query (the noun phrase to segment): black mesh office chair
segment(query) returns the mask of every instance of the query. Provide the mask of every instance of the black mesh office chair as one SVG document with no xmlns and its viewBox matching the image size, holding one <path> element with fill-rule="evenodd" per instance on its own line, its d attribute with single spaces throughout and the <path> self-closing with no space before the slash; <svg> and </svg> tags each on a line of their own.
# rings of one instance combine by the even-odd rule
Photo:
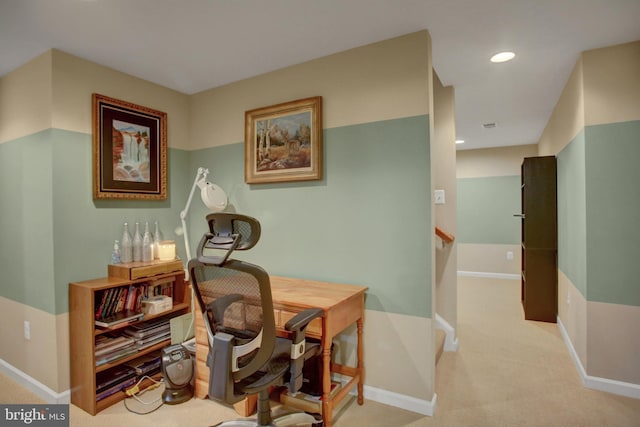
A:
<svg viewBox="0 0 640 427">
<path fill-rule="evenodd" d="M 206 365 L 210 368 L 209 385 L 209 398 L 233 404 L 252 394 L 258 394 L 257 420 L 226 421 L 217 425 L 222 426 L 256 426 L 323 425 L 320 419 L 305 413 L 293 413 L 272 419 L 269 398 L 270 387 L 288 384 L 289 392 L 296 393 L 302 385 L 302 368 L 305 360 L 320 353 L 320 346 L 316 343 L 306 343 L 305 330 L 310 321 L 322 314 L 321 309 L 310 309 L 300 313 L 288 322 L 284 329 L 291 331 L 292 340 L 277 338 L 269 276 L 261 267 L 245 262 L 229 258 L 233 251 L 250 249 L 258 242 L 261 230 L 259 222 L 253 218 L 233 213 L 215 213 L 207 216 L 210 231 L 204 235 L 199 244 L 196 258 L 189 261 L 188 266 L 193 286 L 203 317 L 210 347 Z M 220 249 L 224 251 L 222 255 L 206 255 L 208 249 Z"/>
</svg>

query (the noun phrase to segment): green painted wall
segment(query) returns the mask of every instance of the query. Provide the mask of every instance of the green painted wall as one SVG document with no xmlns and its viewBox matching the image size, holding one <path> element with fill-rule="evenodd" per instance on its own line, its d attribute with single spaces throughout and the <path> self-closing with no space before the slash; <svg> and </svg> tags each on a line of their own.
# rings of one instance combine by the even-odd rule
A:
<svg viewBox="0 0 640 427">
<path fill-rule="evenodd" d="M 211 172 L 209 179 L 225 188 L 232 204 L 229 209 L 255 216 L 263 225 L 263 238 L 255 250 L 237 255 L 262 265 L 274 274 L 367 285 L 371 288 L 365 301 L 368 309 L 431 317 L 431 257 L 432 239 L 430 213 L 429 128 L 428 115 L 324 130 L 325 175 L 322 181 L 248 186 L 244 182 L 244 148 L 242 143 L 191 152 L 169 150 L 169 200 L 161 202 L 144 201 L 92 200 L 91 135 L 54 129 L 0 144 L 0 193 L 1 199 L 0 232 L 5 238 L 0 246 L 1 296 L 56 314 L 68 311 L 68 282 L 105 276 L 113 241 L 121 238 L 123 222 L 159 221 L 164 237 L 176 239 L 180 256 L 184 259 L 181 238 L 175 232 L 198 166 L 208 167 Z M 189 228 L 193 250 L 206 227 L 204 206 L 195 198 L 190 209 Z"/>
<path fill-rule="evenodd" d="M 585 155 L 585 137 L 584 132 L 580 132 L 557 156 L 557 175 L 558 261 L 558 267 L 571 281 L 578 290 L 585 296 L 587 295 L 587 254 L 586 235 L 587 231 L 586 204 Z"/>
<path fill-rule="evenodd" d="M 586 172 L 587 254 L 588 300 L 611 303 L 640 306 L 640 282 L 637 271 L 638 255 L 640 255 L 640 229 L 638 222 L 640 215 L 640 168 L 637 163 L 640 158 L 640 120 L 585 127 L 586 149 Z"/>
<path fill-rule="evenodd" d="M 113 240 L 122 238 L 122 224 L 158 220 L 162 231 L 168 239 L 174 237 L 174 228 L 179 225 L 179 215 L 187 196 L 181 189 L 190 188 L 192 178 L 183 174 L 188 168 L 188 153 L 180 150 L 169 150 L 169 200 L 161 202 L 141 201 L 94 201 L 92 196 L 91 135 L 54 129 L 50 129 L 0 145 L 0 195 L 2 199 L 0 218 L 0 233 L 5 237 L 0 245 L 0 270 L 4 272 L 0 286 L 0 295 L 5 297 L 54 314 L 68 312 L 68 282 L 106 276 Z"/>
<path fill-rule="evenodd" d="M 512 215 L 521 211 L 520 198 L 520 176 L 497 176 L 493 177 L 461 178 L 457 179 L 457 204 L 458 208 L 457 219 L 458 228 L 456 237 L 459 243 L 486 244 L 518 244 L 520 240 L 520 221 Z"/>
<path fill-rule="evenodd" d="M 640 286 L 635 265 L 640 249 L 640 229 L 637 225 L 640 209 L 640 192 L 637 187 L 640 182 L 640 169 L 637 165 L 637 160 L 640 156 L 640 120 L 585 127 L 558 155 L 558 256 L 559 268 L 585 297 L 589 301 L 640 306 Z"/>
<path fill-rule="evenodd" d="M 426 317 L 431 317 L 431 261 L 432 239 L 430 215 L 429 116 L 415 117 L 328 129 L 324 129 L 324 177 L 322 181 L 255 185 L 244 185 L 244 144 L 240 143 L 192 152 L 191 171 L 202 165 L 209 165 L 212 180 L 225 189 L 232 203 L 229 209 L 255 216 L 262 224 L 261 242 L 253 249 L 237 256 L 263 266 L 272 274 L 365 285 L 370 287 L 365 301 L 368 309 Z M 189 214 L 194 236 L 201 236 L 206 229 L 204 206 L 197 204 Z M 191 245 L 195 251 L 196 242 L 194 238 Z"/>
</svg>

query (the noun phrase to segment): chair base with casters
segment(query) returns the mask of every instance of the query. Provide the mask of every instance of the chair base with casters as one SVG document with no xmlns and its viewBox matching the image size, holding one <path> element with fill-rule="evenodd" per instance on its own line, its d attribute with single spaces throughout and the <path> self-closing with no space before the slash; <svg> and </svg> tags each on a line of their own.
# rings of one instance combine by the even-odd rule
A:
<svg viewBox="0 0 640 427">
<path fill-rule="evenodd" d="M 306 328 L 311 321 L 323 315 L 323 311 L 319 308 L 303 310 L 288 321 L 285 326 L 289 339 L 277 337 L 269 274 L 259 266 L 230 258 L 231 252 L 250 249 L 257 243 L 261 232 L 259 222 L 253 218 L 233 213 L 215 213 L 207 216 L 210 232 L 203 236 L 197 249 L 197 258 L 189 261 L 188 266 L 194 290 L 203 318 L 209 346 L 209 352 L 206 363 L 210 371 L 208 397 L 228 404 L 235 404 L 250 395 L 258 395 L 257 416 L 252 420 L 245 419 L 222 422 L 217 426 L 323 426 L 322 420 L 306 413 L 293 413 L 272 417 L 269 395 L 272 388 L 286 385 L 290 394 L 298 393 L 303 383 L 303 366 L 305 361 L 320 354 L 320 344 L 309 342 L 305 339 Z M 211 256 L 207 250 L 223 250 L 224 256 Z"/>
</svg>

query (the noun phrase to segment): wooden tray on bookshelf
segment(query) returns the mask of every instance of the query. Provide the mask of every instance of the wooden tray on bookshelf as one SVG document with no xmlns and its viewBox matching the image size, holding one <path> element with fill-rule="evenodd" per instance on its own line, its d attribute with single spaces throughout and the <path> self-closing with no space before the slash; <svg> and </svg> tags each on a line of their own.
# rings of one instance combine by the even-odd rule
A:
<svg viewBox="0 0 640 427">
<path fill-rule="evenodd" d="M 108 264 L 108 275 L 111 277 L 117 277 L 129 280 L 134 280 L 139 278 L 155 276 L 155 275 L 180 271 L 184 269 L 181 259 L 177 259 L 169 261 L 164 261 L 156 260 L 148 262 L 136 262 L 117 264 Z"/>
</svg>

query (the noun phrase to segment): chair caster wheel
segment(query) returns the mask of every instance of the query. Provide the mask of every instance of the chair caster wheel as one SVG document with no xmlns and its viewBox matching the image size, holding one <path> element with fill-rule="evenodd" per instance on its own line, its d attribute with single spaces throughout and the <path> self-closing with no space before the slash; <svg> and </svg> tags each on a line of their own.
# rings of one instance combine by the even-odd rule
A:
<svg viewBox="0 0 640 427">
<path fill-rule="evenodd" d="M 317 414 L 309 414 L 311 415 L 315 418 L 316 422 L 315 422 L 310 426 L 315 427 L 324 427 L 324 422 L 321 415 Z"/>
</svg>

